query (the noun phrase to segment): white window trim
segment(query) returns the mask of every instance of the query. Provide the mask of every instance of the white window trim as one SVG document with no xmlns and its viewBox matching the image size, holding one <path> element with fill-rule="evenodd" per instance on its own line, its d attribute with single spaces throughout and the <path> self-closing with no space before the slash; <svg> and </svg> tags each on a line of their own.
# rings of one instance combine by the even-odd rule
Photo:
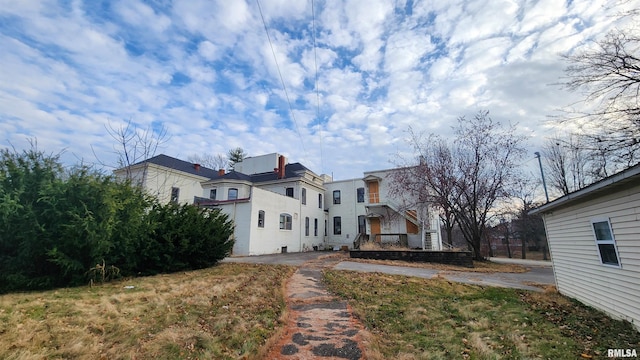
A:
<svg viewBox="0 0 640 360">
<path fill-rule="evenodd" d="M 293 225 L 292 220 L 293 222 L 293 218 L 290 214 L 286 213 L 281 213 L 279 219 L 279 230 L 286 231 L 292 231 Z M 289 224 L 290 228 L 287 228 L 286 224 Z M 289 222 L 286 222 L 288 218 Z M 284 216 L 284 220 L 283 222 L 283 218 Z M 285 227 L 281 227 L 281 225 L 283 226 Z"/>
<path fill-rule="evenodd" d="M 617 245 L 615 239 L 615 235 L 609 218 L 604 217 L 592 218 L 590 222 L 592 231 L 595 241 L 596 245 L 596 249 L 601 265 L 614 268 L 622 268 L 621 261 Z M 603 245 L 613 245 L 616 256 L 619 265 L 603 263 L 602 257 L 599 246 L 597 246 L 602 244 Z M 609 228 L 611 234 L 612 240 L 599 240 L 597 237 L 596 232 L 594 227 L 594 223 L 600 223 L 602 222 L 606 222 Z"/>
</svg>

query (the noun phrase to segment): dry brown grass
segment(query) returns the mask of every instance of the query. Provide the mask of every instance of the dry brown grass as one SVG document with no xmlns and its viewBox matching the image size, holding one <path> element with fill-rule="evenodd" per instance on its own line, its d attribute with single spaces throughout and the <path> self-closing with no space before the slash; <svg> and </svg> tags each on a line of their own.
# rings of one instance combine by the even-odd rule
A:
<svg viewBox="0 0 640 360">
<path fill-rule="evenodd" d="M 283 284 L 295 269 L 291 267 L 241 264 L 222 264 L 213 268 L 183 273 L 131 279 L 93 287 L 76 288 L 34 293 L 9 294 L 0 296 L 0 359 L 130 359 L 173 358 L 177 359 L 200 358 L 230 359 L 259 358 L 262 350 L 281 325 L 284 312 Z"/>
<path fill-rule="evenodd" d="M 640 333 L 629 323 L 612 320 L 601 313 L 560 295 L 550 287 L 539 293 L 521 290 L 492 287 L 482 287 L 450 282 L 439 279 L 424 279 L 376 273 L 352 273 L 345 271 L 326 270 L 324 280 L 330 290 L 348 302 L 371 335 L 367 339 L 366 356 L 370 359 L 552 359 L 605 358 L 608 348 L 639 348 Z"/>
</svg>

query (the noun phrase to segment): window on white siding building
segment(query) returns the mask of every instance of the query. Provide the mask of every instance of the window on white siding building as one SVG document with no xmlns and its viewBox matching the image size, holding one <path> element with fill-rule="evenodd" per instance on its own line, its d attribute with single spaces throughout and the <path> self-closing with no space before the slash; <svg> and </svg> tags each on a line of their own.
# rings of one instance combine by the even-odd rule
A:
<svg viewBox="0 0 640 360">
<path fill-rule="evenodd" d="M 228 191 L 228 200 L 236 200 L 238 197 L 238 189 L 236 188 L 230 188 Z"/>
<path fill-rule="evenodd" d="M 333 204 L 341 204 L 341 194 L 340 190 L 334 190 L 333 193 Z"/>
<path fill-rule="evenodd" d="M 284 213 L 280 214 L 280 224 L 279 228 L 283 230 L 291 230 L 292 228 L 292 216 L 288 214 Z"/>
<path fill-rule="evenodd" d="M 318 206 L 321 210 L 322 208 L 322 194 L 318 194 L 318 205 L 320 206 Z"/>
<path fill-rule="evenodd" d="M 611 225 L 609 219 L 595 219 L 591 222 L 600 258 L 602 264 L 619 267 L 620 266 L 617 248 Z"/>
<path fill-rule="evenodd" d="M 333 220 L 333 224 L 334 232 L 333 230 L 334 235 L 340 235 L 341 233 L 341 217 L 334 217 Z"/>
<path fill-rule="evenodd" d="M 309 236 L 310 232 L 310 219 L 309 217 L 305 217 L 305 236 Z"/>
<path fill-rule="evenodd" d="M 316 217 L 314 220 L 314 236 L 318 236 L 318 220 Z"/>
<path fill-rule="evenodd" d="M 177 187 L 172 187 L 171 192 L 171 196 L 170 201 L 173 203 L 178 203 L 179 199 L 179 195 L 180 189 Z"/>
<path fill-rule="evenodd" d="M 286 196 L 290 197 L 294 197 L 294 189 L 293 187 L 289 187 L 287 188 L 286 189 Z"/>
<path fill-rule="evenodd" d="M 304 188 L 302 188 L 301 193 L 301 201 L 303 205 L 306 205 L 306 189 Z"/>
<path fill-rule="evenodd" d="M 258 227 L 263 228 L 264 228 L 265 220 L 265 212 L 261 210 L 259 210 L 258 215 Z"/>
<path fill-rule="evenodd" d="M 362 188 L 357 188 L 357 201 L 358 203 L 362 203 L 364 202 L 365 194 L 365 190 L 362 186 Z"/>
<path fill-rule="evenodd" d="M 217 189 L 212 189 L 211 188 L 209 196 L 211 198 L 209 199 L 216 200 L 217 193 Z"/>
</svg>

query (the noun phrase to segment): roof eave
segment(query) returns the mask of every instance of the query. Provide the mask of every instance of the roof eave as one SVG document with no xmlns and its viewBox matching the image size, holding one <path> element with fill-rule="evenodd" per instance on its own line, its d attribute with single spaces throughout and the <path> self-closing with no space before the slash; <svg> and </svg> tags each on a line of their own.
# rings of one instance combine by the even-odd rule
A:
<svg viewBox="0 0 640 360">
<path fill-rule="evenodd" d="M 599 190 L 618 184 L 629 179 L 640 175 L 640 164 L 632 167 L 617 174 L 611 176 L 586 187 L 564 196 L 530 211 L 529 214 L 534 215 L 540 213 L 546 213 L 552 210 L 588 196 Z"/>
</svg>

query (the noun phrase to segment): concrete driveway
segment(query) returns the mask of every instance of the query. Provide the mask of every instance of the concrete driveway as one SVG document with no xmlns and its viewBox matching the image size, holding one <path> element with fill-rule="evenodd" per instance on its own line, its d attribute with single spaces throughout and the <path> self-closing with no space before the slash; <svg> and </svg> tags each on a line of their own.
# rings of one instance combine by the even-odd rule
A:
<svg viewBox="0 0 640 360">
<path fill-rule="evenodd" d="M 541 291 L 542 287 L 532 285 L 555 285 L 552 267 L 549 262 L 529 261 L 525 260 L 522 264 L 531 270 L 524 273 L 487 273 L 430 269 L 373 264 L 344 260 L 332 267 L 337 270 L 342 270 L 366 272 L 378 272 L 387 274 L 420 277 L 430 279 L 437 275 L 445 278 L 450 281 L 486 286 L 493 286 L 522 289 L 534 291 Z M 294 253 L 241 257 L 232 257 L 226 258 L 221 262 L 235 262 L 269 264 L 282 264 L 296 266 L 300 266 L 306 262 L 332 253 L 324 252 L 307 252 L 303 253 Z"/>
</svg>

